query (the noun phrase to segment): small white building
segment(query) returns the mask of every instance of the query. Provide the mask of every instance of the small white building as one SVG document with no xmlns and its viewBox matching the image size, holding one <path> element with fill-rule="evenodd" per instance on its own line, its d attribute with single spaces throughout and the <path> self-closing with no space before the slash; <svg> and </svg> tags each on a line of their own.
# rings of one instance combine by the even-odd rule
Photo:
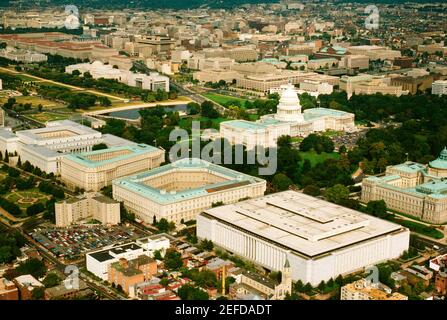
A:
<svg viewBox="0 0 447 320">
<path fill-rule="evenodd" d="M 123 258 L 127 260 L 132 260 L 142 255 L 150 256 L 149 254 L 145 249 L 133 242 L 134 243 L 130 243 L 122 245 L 116 245 L 110 248 L 100 250 L 86 254 L 86 266 L 87 270 L 103 280 L 108 280 L 108 267 L 113 263 L 119 261 L 119 259 Z"/>
<path fill-rule="evenodd" d="M 163 257 L 166 251 L 170 246 L 170 240 L 168 237 L 161 235 L 154 235 L 156 236 L 152 236 L 136 240 L 136 244 L 147 250 L 150 257 L 153 257 L 155 251 L 160 251 Z"/>
<path fill-rule="evenodd" d="M 438 81 L 434 81 L 432 85 L 432 94 L 441 96 L 442 95 L 447 95 L 447 80 L 436 80 Z"/>
</svg>

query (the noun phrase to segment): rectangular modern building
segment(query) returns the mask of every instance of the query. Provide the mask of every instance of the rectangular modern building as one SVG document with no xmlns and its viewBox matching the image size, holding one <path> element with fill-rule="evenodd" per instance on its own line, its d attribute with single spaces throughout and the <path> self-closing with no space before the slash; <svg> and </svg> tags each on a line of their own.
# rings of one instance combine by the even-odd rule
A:
<svg viewBox="0 0 447 320">
<path fill-rule="evenodd" d="M 56 227 L 67 227 L 78 222 L 78 221 L 90 218 L 95 219 L 106 225 L 115 225 L 120 223 L 120 203 L 102 195 L 93 192 L 91 193 L 87 193 L 82 196 L 70 198 L 55 204 L 55 209 Z"/>
<path fill-rule="evenodd" d="M 286 260 L 290 262 L 292 279 L 310 283 L 314 286 L 342 274 L 348 274 L 379 262 L 399 257 L 409 246 L 409 230 L 399 225 L 294 191 L 286 191 L 250 200 L 206 210 L 197 217 L 197 236 L 201 239 L 209 239 L 216 245 L 268 269 L 278 271 L 282 270 Z"/>
<path fill-rule="evenodd" d="M 154 216 L 158 221 L 162 218 L 178 223 L 182 221 L 194 220 L 199 213 L 217 203 L 233 203 L 242 199 L 262 196 L 266 189 L 266 181 L 262 179 L 251 176 L 213 164 L 203 160 L 194 158 L 192 159 L 182 159 L 167 165 L 139 174 L 119 179 L 113 181 L 113 198 L 118 201 L 122 201 L 127 209 L 135 214 L 137 218 L 149 223 L 153 222 Z"/>
<path fill-rule="evenodd" d="M 68 187 L 77 187 L 89 191 L 98 191 L 104 187 L 111 184 L 112 180 L 140 172 L 146 171 L 159 166 L 165 159 L 165 151 L 145 144 L 137 144 L 139 145 L 123 146 L 75 154 L 70 154 L 64 157 L 61 162 L 61 179 L 66 183 Z"/>
</svg>

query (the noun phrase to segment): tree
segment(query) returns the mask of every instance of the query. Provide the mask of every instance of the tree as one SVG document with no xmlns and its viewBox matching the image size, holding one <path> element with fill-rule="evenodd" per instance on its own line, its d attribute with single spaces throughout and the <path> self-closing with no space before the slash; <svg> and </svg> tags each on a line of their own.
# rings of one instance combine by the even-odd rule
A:
<svg viewBox="0 0 447 320">
<path fill-rule="evenodd" d="M 369 201 L 366 207 L 365 212 L 374 216 L 381 218 L 386 218 L 388 215 L 387 208 L 386 204 L 384 200 L 378 200 L 376 201 Z"/>
<path fill-rule="evenodd" d="M 210 240 L 205 239 L 200 242 L 200 248 L 205 251 L 212 251 L 214 247 L 214 245 L 212 241 Z"/>
<path fill-rule="evenodd" d="M 325 281 L 321 281 L 318 286 L 318 288 L 317 286 L 318 290 L 322 291 L 321 292 L 325 289 L 326 285 Z"/>
<path fill-rule="evenodd" d="M 40 278 L 45 275 L 47 269 L 44 262 L 36 258 L 32 258 L 20 264 L 19 265 L 16 269 L 21 275 L 30 274 L 34 277 L 36 278 Z"/>
<path fill-rule="evenodd" d="M 49 273 L 42 282 L 45 286 L 47 288 L 55 287 L 56 286 L 60 284 L 61 280 L 57 275 L 58 274 L 53 273 Z"/>
<path fill-rule="evenodd" d="M 163 260 L 163 258 L 160 250 L 155 250 L 153 255 L 154 259 L 159 260 L 159 261 Z"/>
<path fill-rule="evenodd" d="M 183 261 L 182 261 L 180 252 L 179 252 L 174 249 L 168 249 L 165 254 L 164 259 L 165 267 L 169 270 L 176 270 L 183 266 Z"/>
<path fill-rule="evenodd" d="M 333 202 L 338 204 L 339 203 L 343 200 L 348 199 L 349 195 L 349 190 L 347 187 L 340 184 L 337 184 L 333 186 L 326 189 L 325 193 L 325 197 L 326 197 L 328 201 Z"/>
<path fill-rule="evenodd" d="M 303 288 L 303 292 L 308 294 L 309 293 L 313 290 L 313 289 L 312 285 L 308 282 Z"/>
<path fill-rule="evenodd" d="M 101 106 L 106 107 L 111 106 L 112 103 L 111 103 L 110 99 L 104 96 L 100 97 L 98 99 Z"/>
<path fill-rule="evenodd" d="M 45 207 L 43 203 L 39 202 L 34 204 L 33 204 L 26 209 L 26 212 L 27 216 L 33 216 L 42 212 L 45 210 Z"/>
<path fill-rule="evenodd" d="M 220 116 L 219 112 L 214 109 L 214 106 L 212 102 L 208 101 L 204 101 L 201 105 L 201 112 L 203 116 L 212 119 L 218 118 Z"/>
<path fill-rule="evenodd" d="M 169 280 L 168 278 L 164 278 L 160 280 L 159 284 L 163 286 L 163 287 L 167 287 L 169 284 Z"/>
<path fill-rule="evenodd" d="M 45 287 L 37 287 L 32 290 L 32 294 L 31 295 L 33 300 L 39 300 L 44 299 L 45 293 Z"/>
<path fill-rule="evenodd" d="M 308 185 L 303 189 L 303 193 L 308 195 L 313 196 L 315 197 L 320 195 L 321 193 L 321 191 L 319 187 L 315 185 Z"/>
<path fill-rule="evenodd" d="M 168 222 L 165 218 L 161 218 L 160 221 L 156 223 L 156 227 L 158 228 L 160 232 L 170 232 L 174 230 L 175 230 L 175 223 L 171 222 Z"/>
<path fill-rule="evenodd" d="M 278 191 L 284 191 L 289 189 L 289 188 L 293 183 L 293 181 L 283 173 L 278 173 L 273 177 L 272 184 L 273 188 Z"/>
<path fill-rule="evenodd" d="M 189 284 L 185 284 L 187 285 L 184 285 L 178 289 L 178 293 L 179 297 L 183 300 L 208 300 L 209 296 L 207 292 L 197 287 L 195 287 Z"/>
</svg>

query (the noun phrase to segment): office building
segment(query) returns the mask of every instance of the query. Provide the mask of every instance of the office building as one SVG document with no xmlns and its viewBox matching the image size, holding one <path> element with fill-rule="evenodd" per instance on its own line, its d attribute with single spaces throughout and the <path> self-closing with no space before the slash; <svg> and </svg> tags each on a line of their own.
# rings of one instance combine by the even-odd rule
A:
<svg viewBox="0 0 447 320">
<path fill-rule="evenodd" d="M 19 292 L 17 286 L 14 284 L 15 283 L 4 278 L 0 278 L 0 301 L 3 300 L 19 300 Z"/>
<path fill-rule="evenodd" d="M 139 145 L 122 146 L 99 150 L 66 155 L 61 161 L 60 170 L 61 179 L 70 188 L 79 188 L 88 191 L 98 191 L 106 186 L 111 185 L 112 180 L 137 173 L 149 170 L 159 166 L 165 159 L 165 151 L 145 144 L 137 144 Z"/>
<path fill-rule="evenodd" d="M 434 81 L 432 85 L 432 94 L 441 96 L 442 95 L 447 95 L 447 80 L 436 80 L 438 81 Z"/>
<path fill-rule="evenodd" d="M 348 274 L 362 269 L 367 266 L 398 257 L 409 247 L 409 230 L 399 225 L 294 191 L 286 191 L 229 205 L 208 209 L 197 217 L 197 238 L 211 240 L 215 245 L 231 252 L 270 270 L 281 271 L 287 259 L 291 267 L 291 276 L 294 281 L 300 280 L 315 286 L 324 280 L 335 279 L 338 275 Z"/>
<path fill-rule="evenodd" d="M 67 199 L 56 203 L 55 206 L 56 227 L 66 227 L 79 222 L 82 220 L 93 219 L 100 221 L 103 225 L 115 225 L 120 223 L 120 203 L 100 194 L 92 193 L 85 193 L 84 195 Z"/>
<path fill-rule="evenodd" d="M 257 197 L 263 195 L 266 188 L 266 181 L 261 179 L 240 173 L 196 158 L 191 159 L 182 159 L 164 166 L 139 174 L 119 179 L 113 180 L 113 198 L 123 203 L 127 210 L 134 213 L 137 218 L 147 223 L 152 223 L 154 218 L 158 221 L 162 218 L 178 223 L 195 219 L 198 214 L 216 203 L 233 203 L 245 198 Z"/>
<path fill-rule="evenodd" d="M 86 254 L 86 266 L 87 270 L 103 280 L 108 281 L 109 277 L 109 266 L 113 263 L 118 262 L 122 258 L 129 260 L 135 259 L 142 255 L 148 256 L 147 251 L 143 248 L 139 246 L 135 243 L 129 243 L 127 244 L 115 245 L 111 248 L 106 249 L 102 249 L 97 251 Z"/>
<path fill-rule="evenodd" d="M 108 281 L 116 286 L 120 286 L 126 294 L 130 293 L 132 288 L 136 285 L 151 279 L 157 272 L 157 264 L 155 260 L 145 255 L 141 255 L 133 259 L 120 258 L 117 262 L 114 262 L 109 265 L 108 276 Z"/>
</svg>

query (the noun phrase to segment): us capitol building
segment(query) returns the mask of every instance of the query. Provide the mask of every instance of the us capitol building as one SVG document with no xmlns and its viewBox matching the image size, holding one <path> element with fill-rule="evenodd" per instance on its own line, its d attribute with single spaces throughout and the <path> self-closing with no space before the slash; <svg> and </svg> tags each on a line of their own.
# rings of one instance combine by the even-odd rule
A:
<svg viewBox="0 0 447 320">
<path fill-rule="evenodd" d="M 363 180 L 361 200 L 366 203 L 375 200 L 384 200 L 389 208 L 404 213 L 409 214 L 426 222 L 437 224 L 442 224 L 447 222 L 447 149 L 444 148 L 437 159 L 432 161 L 427 165 L 411 162 L 406 162 L 402 164 L 387 167 L 385 176 L 381 177 L 369 177 Z"/>
<path fill-rule="evenodd" d="M 302 112 L 299 97 L 293 85 L 289 84 L 281 87 L 281 97 L 277 109 L 277 113 L 264 116 L 257 122 L 252 122 L 244 120 L 234 120 L 221 123 L 220 132 L 221 138 L 227 139 L 232 144 L 241 144 L 247 147 L 247 149 L 253 149 L 257 144 L 266 148 L 276 146 L 277 140 L 280 136 L 287 135 L 294 137 L 305 137 L 314 132 L 320 132 L 328 130 L 341 131 L 355 131 L 354 114 L 338 110 L 323 108 L 316 108 L 308 109 Z"/>
</svg>

